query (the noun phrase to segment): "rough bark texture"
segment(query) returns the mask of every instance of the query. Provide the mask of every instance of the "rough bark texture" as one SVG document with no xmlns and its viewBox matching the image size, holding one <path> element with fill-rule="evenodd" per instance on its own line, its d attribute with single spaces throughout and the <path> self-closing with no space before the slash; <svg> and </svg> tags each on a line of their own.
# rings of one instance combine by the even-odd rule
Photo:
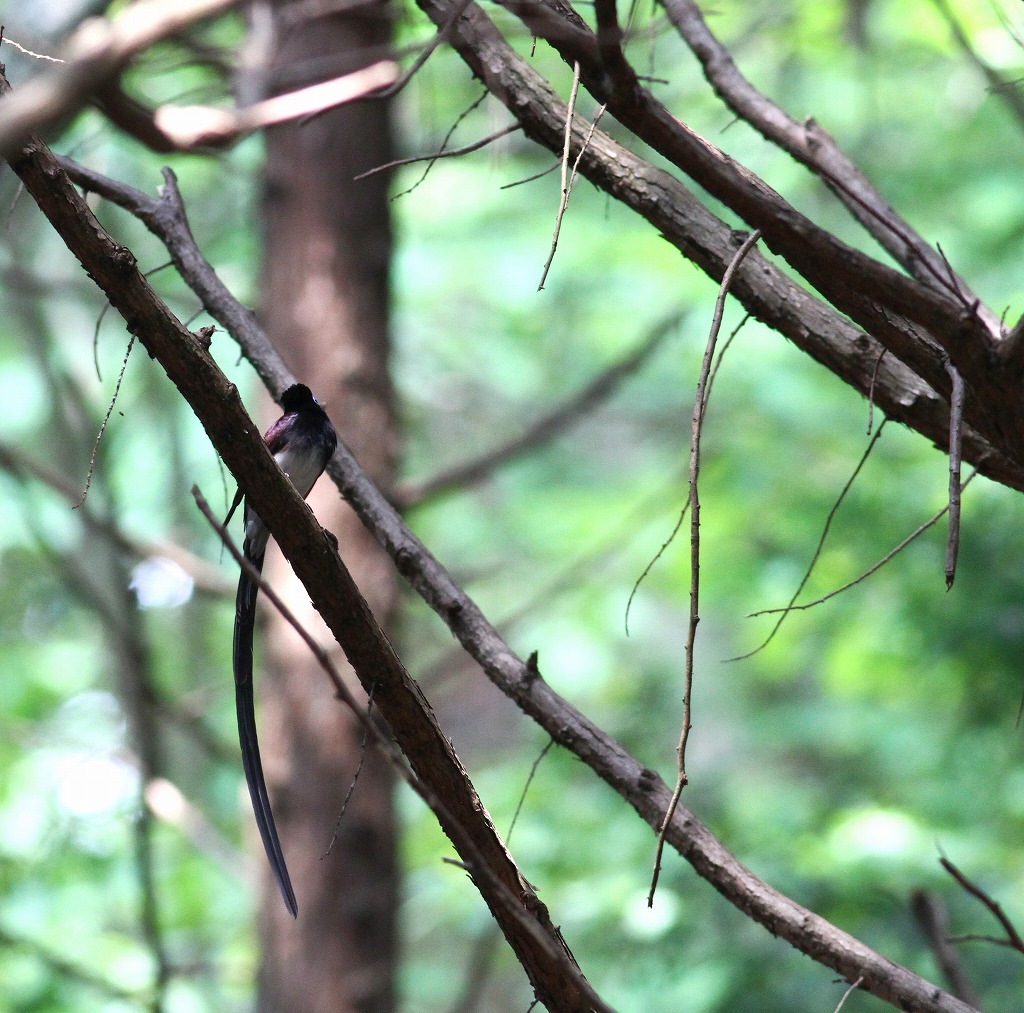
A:
<svg viewBox="0 0 1024 1013">
<path fill-rule="evenodd" d="M 330 688 L 293 631 L 275 614 L 268 617 L 265 634 L 264 749 L 282 837 L 298 896 L 301 916 L 294 923 L 280 903 L 272 883 L 265 878 L 261 920 L 263 955 L 259 983 L 259 1009 L 383 1013 L 395 1006 L 397 876 L 392 774 L 377 750 L 366 750 L 357 785 L 334 838 L 335 825 L 361 757 L 363 734 L 351 715 L 333 701 Z M 384 488 L 392 483 L 396 441 L 392 393 L 388 373 L 388 284 L 390 233 L 385 175 L 353 183 L 353 176 L 390 158 L 388 103 L 377 101 L 344 106 L 302 124 L 290 124 L 267 131 L 267 161 L 263 204 L 264 242 L 262 313 L 267 330 L 289 367 L 325 403 L 339 433 Z M 363 16 L 318 18 L 287 29 L 287 3 L 277 8 L 277 46 L 269 85 L 272 91 L 299 86 L 354 68 L 388 40 L 389 23 L 382 8 L 365 9 Z M 386 625 L 395 604 L 396 586 L 390 561 L 326 483 L 310 499 L 324 524 L 337 535 L 343 556 L 378 619 Z M 266 572 L 309 628 L 321 630 L 324 644 L 333 643 L 287 564 L 275 553 Z M 335 643 L 336 663 L 345 672 L 345 660 Z"/>
</svg>

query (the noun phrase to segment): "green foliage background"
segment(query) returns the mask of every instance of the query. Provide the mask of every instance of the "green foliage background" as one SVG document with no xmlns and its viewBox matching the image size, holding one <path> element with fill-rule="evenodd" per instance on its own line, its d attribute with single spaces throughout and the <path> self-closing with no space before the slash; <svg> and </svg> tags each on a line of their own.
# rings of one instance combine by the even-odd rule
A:
<svg viewBox="0 0 1024 1013">
<path fill-rule="evenodd" d="M 867 444 L 868 405 L 776 335 L 748 322 L 729 348 L 716 380 L 703 448 L 702 598 L 687 804 L 760 877 L 884 953 L 936 981 L 939 973 L 908 907 L 913 890 L 935 891 L 948 906 L 952 933 L 995 933 L 996 925 L 937 865 L 944 852 L 1024 925 L 1024 775 L 1017 715 L 1024 644 L 1024 513 L 1019 495 L 979 479 L 966 492 L 960 566 L 954 590 L 943 590 L 941 523 L 867 581 L 816 609 L 792 614 L 769 646 L 746 661 L 724 661 L 759 645 L 774 622 L 746 614 L 785 603 L 803 576 L 829 511 Z M 624 629 L 629 590 L 671 531 L 684 500 L 690 409 L 716 288 L 646 226 L 580 180 L 575 188 L 546 290 L 536 292 L 558 200 L 558 174 L 502 190 L 550 165 L 549 157 L 515 134 L 470 157 L 439 161 L 413 191 L 396 199 L 394 368 L 407 429 L 404 474 L 418 479 L 509 439 L 643 339 L 669 312 L 687 311 L 680 328 L 615 398 L 542 450 L 507 464 L 481 485 L 416 507 L 410 522 L 524 655 L 536 649 L 545 678 L 647 764 L 673 779 L 689 579 L 686 529 L 642 582 Z M 123 608 L 133 562 L 97 547 L 96 531 L 46 484 L 5 471 L 0 484 L 0 1010 L 136 1010 L 149 1002 L 154 960 L 141 932 L 136 830 L 141 790 L 117 675 L 115 628 L 144 641 L 154 691 L 165 704 L 163 763 L 205 828 L 204 837 L 158 821 L 154 858 L 160 923 L 173 967 L 167 1010 L 245 1009 L 253 991 L 252 870 L 240 861 L 240 799 L 228 670 L 230 596 L 198 591 L 177 607 Z M 794 116 L 814 115 L 902 212 L 1009 321 L 1024 311 L 1019 247 L 1024 221 L 1021 125 L 954 45 L 934 3 L 872 0 L 861 43 L 851 39 L 852 5 L 720 3 L 711 22 L 748 76 Z M 729 906 L 670 853 L 653 913 L 644 909 L 654 838 L 581 764 L 553 749 L 538 764 L 510 843 L 598 992 L 620 1011 L 833 1010 L 844 987 Z M 125 333 L 6 173 L 1 183 L 8 216 L 0 252 L 0 440 L 83 486 L 93 441 L 125 353 Z M 190 505 L 193 480 L 215 499 L 224 487 L 212 449 L 158 370 L 135 351 L 102 444 L 86 510 L 140 539 L 173 539 L 214 563 L 219 550 Z M 450 851 L 423 807 L 404 795 L 404 1009 L 449 1010 L 476 955 L 490 953 L 482 1010 L 525 1010 L 530 991 L 463 874 L 440 861 Z M 500 829 L 508 827 L 545 738 L 460 661 L 440 623 L 410 596 L 402 632 L 406 662 L 422 680 Z M 803 600 L 820 596 L 863 571 L 945 503 L 946 458 L 891 423 L 836 516 Z M 823 189 L 715 102 L 692 59 L 649 9 L 637 10 L 633 54 L 670 83 L 653 86 L 684 119 L 844 238 L 877 253 Z M 259 141 L 253 138 L 219 160 L 174 158 L 199 244 L 240 299 L 256 302 Z M 480 90 L 454 56 L 436 53 L 403 96 L 398 112 L 407 153 L 431 152 Z M 151 192 L 161 163 L 84 113 L 56 146 Z M 1020 1008 L 1022 957 L 988 944 L 959 947 L 987 1011 Z M 141 61 L 131 82 L 153 100 L 213 95 L 217 85 L 170 46 Z M 979 53 L 1010 80 L 1019 76 L 1024 52 L 987 2 L 955 5 Z M 167 258 L 135 221 L 102 205 L 101 218 L 152 269 Z M 468 143 L 508 121 L 491 99 L 466 118 L 450 143 Z M 246 390 L 256 383 L 227 337 L 215 336 L 214 353 Z M 196 302 L 166 270 L 153 283 L 189 319 Z M 408 42 L 427 36 L 425 20 L 408 11 L 401 30 Z M 417 164 L 397 174 L 395 194 L 414 186 L 425 169 Z M 233 46 L 239 26 L 209 28 L 209 41 Z M 844 1009 L 882 1009 L 877 1000 L 854 994 Z M 540 46 L 534 59 L 549 70 L 558 62 Z M 731 304 L 725 333 L 743 317 Z"/>
</svg>

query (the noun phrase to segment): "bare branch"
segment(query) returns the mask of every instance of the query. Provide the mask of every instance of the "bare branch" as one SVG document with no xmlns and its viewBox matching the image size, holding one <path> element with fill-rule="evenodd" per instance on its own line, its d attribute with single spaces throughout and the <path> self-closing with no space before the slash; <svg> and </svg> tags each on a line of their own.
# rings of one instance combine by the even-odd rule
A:
<svg viewBox="0 0 1024 1013">
<path fill-rule="evenodd" d="M 5 96 L 0 109 L 0 157 L 7 157 L 24 144 L 31 132 L 41 130 L 86 104 L 102 82 L 116 75 L 133 56 L 160 40 L 179 32 L 196 22 L 221 14 L 235 4 L 235 0 L 140 0 L 124 8 L 114 19 L 89 18 L 72 35 L 66 48 L 64 62 L 53 70 L 28 82 L 15 93 Z"/>
<path fill-rule="evenodd" d="M 967 975 L 959 954 L 950 943 L 948 915 L 944 905 L 937 894 L 924 890 L 917 890 L 912 894 L 910 905 L 912 914 L 920 927 L 952 992 L 964 1001 L 980 1008 L 980 1001 Z"/>
<path fill-rule="evenodd" d="M 826 131 L 812 119 L 799 124 L 756 89 L 740 72 L 728 51 L 709 29 L 695 0 L 661 0 L 671 22 L 700 61 L 707 79 L 715 91 L 730 109 L 764 136 L 821 177 L 853 215 L 890 255 L 918 280 L 940 291 L 952 290 L 969 302 L 975 298 L 966 284 L 955 275 L 951 280 L 941 258 L 890 206 Z M 1002 331 L 994 314 L 986 314 L 985 321 L 991 333 L 998 336 Z"/>
<path fill-rule="evenodd" d="M 645 365 L 685 315 L 685 311 L 677 311 L 660 322 L 640 345 L 605 369 L 580 391 L 561 405 L 541 417 L 517 437 L 475 458 L 452 467 L 429 479 L 401 484 L 394 493 L 394 501 L 405 509 L 417 505 L 426 499 L 449 493 L 481 481 L 500 467 L 546 443 L 593 411 L 614 394 L 621 384 Z"/>
<path fill-rule="evenodd" d="M 738 215 L 749 227 L 761 229 L 767 247 L 790 264 L 834 306 L 880 340 L 915 370 L 923 359 L 934 369 L 934 353 L 920 337 L 892 327 L 898 317 L 926 331 L 950 356 L 968 383 L 990 374 L 991 359 L 997 350 L 996 337 L 979 319 L 976 305 L 961 295 L 933 290 L 850 246 L 803 215 L 763 181 L 680 121 L 645 89 L 639 88 L 625 98 L 616 93 L 601 62 L 595 37 L 573 11 L 560 0 L 505 0 L 504 5 L 521 19 L 528 30 L 549 42 L 566 62 L 579 62 L 583 86 L 622 124 Z M 431 9 L 445 0 L 419 0 L 425 9 Z M 472 6 L 460 23 L 460 29 L 476 10 Z M 943 375 L 938 389 L 944 390 L 949 382 Z"/>
<path fill-rule="evenodd" d="M 840 1013 L 841 1010 L 849 996 L 859 987 L 863 979 L 859 977 L 857 980 L 850 984 L 844 993 L 836 1007 L 834 1013 Z"/>
<path fill-rule="evenodd" d="M 391 61 L 380 61 L 365 68 L 291 92 L 273 96 L 251 106 L 235 110 L 220 109 L 208 106 L 183 106 L 165 105 L 156 109 L 155 124 L 183 150 L 210 144 L 219 145 L 265 127 L 321 112 L 366 96 L 395 81 L 398 75 L 397 65 Z"/>
<path fill-rule="evenodd" d="M 882 345 L 791 280 L 786 274 L 755 253 L 744 263 L 732 290 L 753 316 L 776 329 L 861 392 L 867 393 L 877 364 L 878 371 L 874 403 L 888 415 L 908 423 L 941 447 L 948 441 L 948 401 L 938 392 L 948 390 L 949 380 L 930 340 L 916 327 L 875 303 L 869 331 L 895 351 L 878 364 Z M 597 130 L 582 157 L 579 170 L 595 184 L 636 211 L 712 277 L 720 278 L 735 250 L 730 227 L 712 214 L 676 179 L 655 168 Z M 549 85 L 503 39 L 493 22 L 473 3 L 455 27 L 452 43 L 466 62 L 523 125 L 526 134 L 554 152 L 563 150 L 566 106 Z M 1008 440 L 1005 433 L 1024 428 L 1024 406 L 1011 379 L 987 368 L 979 383 L 992 397 L 970 399 L 965 406 L 964 457 L 991 477 L 1017 488 L 1024 488 L 1024 473 L 1014 461 L 1023 442 Z M 448 0 L 419 0 L 435 23 L 443 23 L 449 10 Z M 961 329 L 959 307 L 947 321 L 957 333 L 957 344 L 972 351 L 980 346 Z M 584 131 L 574 127 L 574 143 L 583 145 Z M 568 32 L 574 38 L 585 32 L 585 26 Z M 833 284 L 853 262 L 847 263 L 832 279 Z"/>
</svg>

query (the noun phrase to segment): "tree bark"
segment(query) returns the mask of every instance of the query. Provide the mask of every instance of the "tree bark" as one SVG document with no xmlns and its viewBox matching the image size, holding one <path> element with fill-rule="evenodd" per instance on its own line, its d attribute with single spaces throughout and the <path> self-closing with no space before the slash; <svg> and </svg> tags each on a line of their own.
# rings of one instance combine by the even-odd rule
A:
<svg viewBox="0 0 1024 1013">
<path fill-rule="evenodd" d="M 386 1013 L 395 1007 L 397 872 L 392 773 L 375 749 L 364 750 L 362 729 L 336 699 L 295 633 L 277 615 L 268 615 L 265 632 L 264 753 L 282 839 L 301 907 L 297 924 L 288 916 L 269 877 L 264 877 L 260 926 L 262 949 L 258 1004 L 260 1010 Z M 393 482 L 396 440 L 392 390 L 388 372 L 388 312 L 391 239 L 385 173 L 354 183 L 353 176 L 390 159 L 389 103 L 379 100 L 354 104 L 268 131 L 263 207 L 264 247 L 262 314 L 266 329 L 289 367 L 326 407 L 340 435 L 384 488 Z M 283 2 L 275 6 L 276 46 L 269 90 L 289 90 L 358 68 L 386 45 L 391 31 L 385 8 L 375 7 L 358 16 L 335 16 L 293 23 Z M 397 587 L 390 561 L 332 488 L 324 482 L 309 500 L 324 524 L 338 536 L 341 552 L 378 619 L 386 625 L 393 612 Z M 310 630 L 319 630 L 343 673 L 347 664 L 286 564 L 277 554 L 266 572 Z M 358 782 L 339 824 L 339 814 L 358 768 Z"/>
</svg>

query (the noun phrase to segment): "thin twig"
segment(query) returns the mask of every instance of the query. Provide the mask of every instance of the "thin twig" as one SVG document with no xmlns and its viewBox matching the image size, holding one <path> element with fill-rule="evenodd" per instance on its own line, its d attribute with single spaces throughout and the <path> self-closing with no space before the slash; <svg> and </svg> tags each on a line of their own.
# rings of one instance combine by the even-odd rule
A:
<svg viewBox="0 0 1024 1013">
<path fill-rule="evenodd" d="M 6 36 L 0 28 L 0 44 L 8 45 L 25 55 L 35 59 L 61 64 L 65 63 L 65 60 L 49 55 L 35 52 L 28 49 Z"/>
<path fill-rule="evenodd" d="M 482 104 L 489 94 L 486 88 L 479 97 L 470 104 L 456 119 L 445 135 L 437 152 L 430 158 L 424 171 L 418 180 L 408 188 L 389 198 L 394 201 L 413 192 L 423 183 L 437 159 L 443 157 L 449 141 L 463 120 Z"/>
<path fill-rule="evenodd" d="M 946 356 L 944 364 L 951 381 L 949 436 L 949 519 L 948 534 L 945 558 L 945 579 L 947 591 L 952 587 L 955 577 L 959 545 L 961 504 L 960 487 L 961 457 L 961 444 L 963 423 L 964 383 L 959 372 Z"/>
<path fill-rule="evenodd" d="M 198 508 L 239 566 L 299 636 L 310 650 L 319 665 L 324 669 L 334 686 L 338 698 L 343 700 L 358 714 L 364 710 L 356 703 L 343 678 L 325 650 L 313 637 L 256 568 L 249 562 L 238 548 L 224 526 L 213 513 L 198 486 L 193 485 L 192 494 Z"/>
<path fill-rule="evenodd" d="M 940 864 L 966 892 L 978 899 L 991 913 L 999 923 L 1006 934 L 1006 944 L 1019 952 L 1024 953 L 1024 941 L 1012 922 L 1002 909 L 1001 905 L 993 899 L 980 887 L 973 882 L 963 873 L 944 855 L 940 855 Z"/>
<path fill-rule="evenodd" d="M 436 32 L 418 55 L 410 67 L 393 83 L 376 94 L 375 98 L 389 98 L 400 92 L 423 66 L 431 55 L 441 44 L 449 39 L 455 24 L 474 0 L 459 0 L 452 10 L 444 25 Z"/>
<path fill-rule="evenodd" d="M 872 437 L 853 471 L 832 506 L 828 514 L 816 547 L 802 578 L 794 592 L 787 606 L 778 610 L 778 619 L 768 635 L 760 645 L 743 654 L 726 659 L 729 662 L 745 660 L 760 652 L 773 640 L 809 579 L 819 559 L 833 521 L 840 507 L 862 469 L 885 428 L 888 419 L 884 419 Z"/>
<path fill-rule="evenodd" d="M 840 1000 L 835 1009 L 834 1013 L 839 1013 L 848 998 L 860 985 L 863 981 L 863 976 L 859 976 L 853 983 L 851 983 Z"/>
<path fill-rule="evenodd" d="M 802 611 L 819 605 L 862 582 L 886 564 L 929 528 L 939 521 L 949 508 L 948 503 L 917 528 L 871 567 L 852 580 L 844 584 L 825 595 L 812 601 L 790 606 L 761 610 L 749 614 L 748 618 L 788 611 Z M 961 494 L 979 472 L 975 468 L 960 486 Z"/>
<path fill-rule="evenodd" d="M 949 943 L 974 942 L 983 942 L 1012 949 L 1017 949 L 1008 939 L 984 934 L 972 933 L 962 933 L 948 936 Z"/>
<path fill-rule="evenodd" d="M 352 178 L 355 182 L 378 173 L 404 166 L 426 161 L 431 162 L 444 158 L 456 157 L 474 152 L 497 140 L 521 129 L 521 124 L 515 123 L 506 126 L 479 140 L 456 149 L 440 150 L 428 155 L 413 156 L 394 160 L 380 165 L 363 172 Z"/>
<path fill-rule="evenodd" d="M 555 161 L 547 168 L 529 176 L 501 186 L 499 190 L 507 190 L 543 178 L 559 168 L 561 161 Z"/>
<path fill-rule="evenodd" d="M 632 604 L 641 584 L 674 540 L 682 526 L 690 505 L 688 499 L 680 511 L 673 529 L 644 568 L 634 584 L 628 597 L 624 612 L 624 633 L 629 637 L 629 616 Z"/>
<path fill-rule="evenodd" d="M 528 776 L 524 785 L 507 831 L 505 841 L 509 843 L 530 787 L 541 763 L 555 744 L 554 739 L 549 739 L 532 763 Z"/>
<path fill-rule="evenodd" d="M 136 340 L 136 335 L 132 334 L 129 341 L 111 400 L 96 436 L 90 457 L 90 461 L 84 486 L 80 500 L 71 509 L 78 509 L 85 503 L 93 477 L 100 444 L 109 420 L 112 414 L 126 370 L 129 357 Z"/>
<path fill-rule="evenodd" d="M 569 193 L 569 178 L 568 167 L 576 100 L 579 86 L 581 69 L 578 60 L 573 64 L 573 76 L 564 127 L 564 140 L 561 161 L 561 177 L 560 202 L 555 221 L 550 252 L 543 268 L 538 290 L 543 290 L 547 275 L 554 258 L 563 215 L 568 203 Z"/>
<path fill-rule="evenodd" d="M 345 796 L 338 812 L 330 842 L 325 850 L 321 855 L 321 860 L 327 859 L 332 852 L 341 829 L 342 822 L 361 775 L 366 756 L 369 733 L 368 728 L 364 727 L 360 743 L 358 762 Z M 368 715 L 372 709 L 373 702 L 371 693 L 368 699 L 366 709 Z"/>
<path fill-rule="evenodd" d="M 666 834 L 684 788 L 688 782 L 685 763 L 686 748 L 691 727 L 691 697 L 693 674 L 693 658 L 696 630 L 699 621 L 700 511 L 698 488 L 701 431 L 707 404 L 706 391 L 725 303 L 733 278 L 744 258 L 760 239 L 761 231 L 756 229 L 744 241 L 734 255 L 722 278 L 698 382 L 692 418 L 689 478 L 689 495 L 691 538 L 690 610 L 685 652 L 685 668 L 682 725 L 677 751 L 677 781 L 658 834 L 652 879 L 648 897 L 648 907 L 652 907 L 659 876 Z"/>
<path fill-rule="evenodd" d="M 641 585 L 661 557 L 674 540 L 680 529 L 689 507 L 688 500 L 683 506 L 676 521 L 674 528 L 645 567 L 631 589 L 624 611 L 624 633 L 629 637 L 629 617 L 633 601 Z M 709 377 L 705 397 L 706 404 L 725 355 L 738 333 L 750 318 L 748 312 L 733 330 L 719 352 Z"/>
</svg>

